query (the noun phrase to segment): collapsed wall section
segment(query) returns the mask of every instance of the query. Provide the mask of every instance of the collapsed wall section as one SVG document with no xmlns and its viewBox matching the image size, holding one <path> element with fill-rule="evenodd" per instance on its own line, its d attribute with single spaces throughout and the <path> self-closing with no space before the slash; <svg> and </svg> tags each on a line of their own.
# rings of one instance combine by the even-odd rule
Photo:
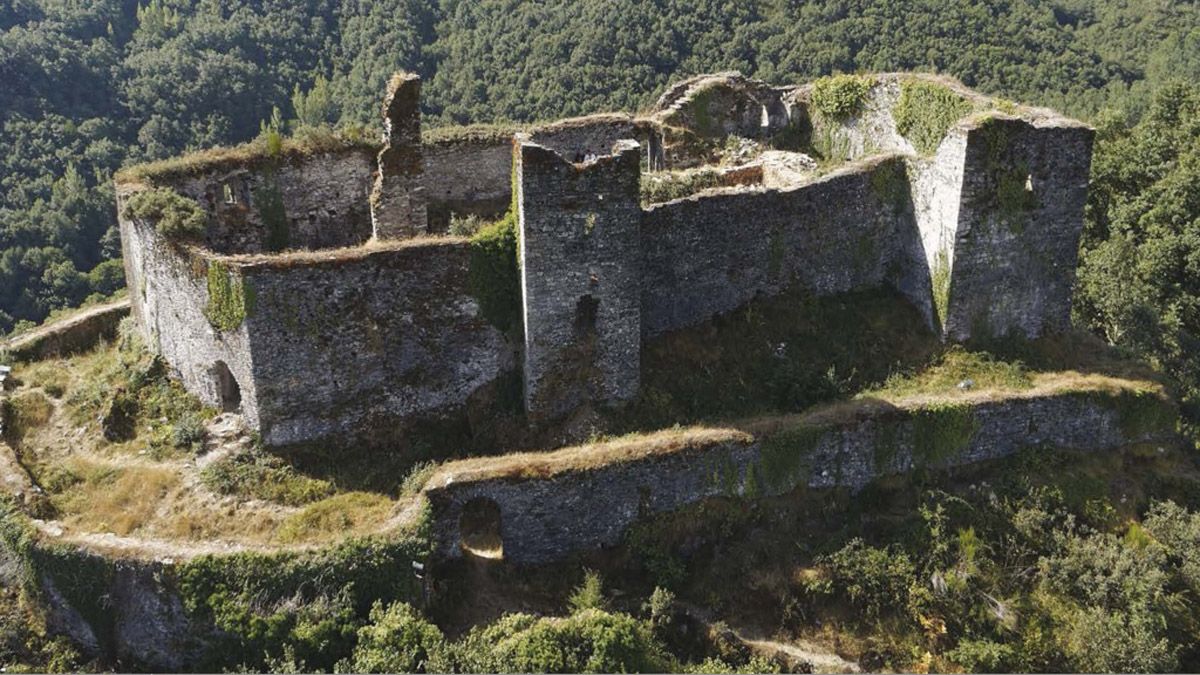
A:
<svg viewBox="0 0 1200 675">
<path fill-rule="evenodd" d="M 648 337 L 701 323 L 716 315 L 732 311 L 761 295 L 770 296 L 793 288 L 819 295 L 841 293 L 891 284 L 929 315 L 928 272 L 919 256 L 920 239 L 913 217 L 904 160 L 889 158 L 836 172 L 810 183 L 783 189 L 718 191 L 652 206 L 644 212 L 640 243 L 644 254 L 642 289 L 642 324 Z"/>
<path fill-rule="evenodd" d="M 1069 329 L 1072 294 L 1089 179 L 1093 131 L 1084 125 L 1063 120 L 1035 123 L 1011 117 L 994 116 L 971 122 L 966 129 L 963 176 L 956 227 L 945 330 L 949 339 L 1015 335 L 1032 338 Z"/>
<path fill-rule="evenodd" d="M 572 163 L 552 150 L 522 138 L 517 149 L 518 196 L 525 347 L 525 392 L 527 413 L 535 420 L 562 416 L 586 402 L 615 402 L 635 397 L 639 385 L 641 333 L 641 275 L 639 183 L 639 145 L 632 141 L 618 141 L 607 154 L 583 163 Z"/>
<path fill-rule="evenodd" d="M 458 239 L 418 240 L 350 251 L 337 255 L 314 254 L 235 263 L 235 267 L 256 298 L 255 309 L 245 317 L 245 333 L 252 360 L 251 375 L 258 384 L 258 421 L 264 443 L 275 446 L 336 440 L 341 443 L 354 439 L 382 446 L 402 437 L 408 423 L 455 413 L 479 390 L 513 367 L 512 353 L 501 333 L 480 316 L 480 308 L 469 289 L 469 243 Z"/>
<path fill-rule="evenodd" d="M 131 194 L 127 188 L 117 190 L 126 281 L 133 314 L 149 349 L 163 357 L 187 389 L 207 405 L 227 410 L 240 410 L 253 428 L 259 424 L 258 397 L 246 327 L 240 320 L 232 321 L 253 302 L 239 273 L 201 251 L 171 242 L 156 231 L 155 223 L 127 218 L 122 206 Z"/>
<path fill-rule="evenodd" d="M 1121 397 L 1135 394 L 1096 391 L 911 408 L 882 407 L 845 422 L 823 424 L 800 422 L 757 440 L 737 431 L 674 431 L 678 439 L 660 436 L 646 439 L 640 452 L 627 440 L 589 449 L 590 461 L 578 455 L 583 449 L 570 449 L 527 460 L 532 470 L 523 474 L 516 463 L 502 458 L 445 464 L 425 489 L 432 506 L 436 555 L 455 558 L 464 554 L 464 506 L 483 503 L 491 505 L 504 559 L 517 563 L 546 563 L 580 551 L 620 544 L 625 531 L 638 519 L 674 510 L 710 497 L 762 497 L 786 494 L 798 487 L 844 488 L 856 493 L 877 477 L 923 467 L 944 468 L 1004 457 L 1030 447 L 1099 451 L 1145 441 L 1170 442 L 1174 422 L 1151 428 L 1128 424 Z M 1161 417 L 1170 422 L 1173 412 Z"/>
<path fill-rule="evenodd" d="M 311 154 L 292 153 L 229 164 L 218 162 L 193 172 L 163 176 L 152 180 L 154 186 L 168 187 L 195 200 L 210 216 L 203 243 L 207 248 L 222 254 L 260 253 L 291 248 L 308 249 L 332 248 L 357 245 L 371 237 L 371 218 L 368 197 L 375 166 L 372 150 L 364 147 L 348 147 L 341 150 Z"/>
<path fill-rule="evenodd" d="M 423 181 L 427 203 L 428 224 L 430 232 L 446 232 L 452 215 L 464 216 L 475 215 L 485 219 L 496 219 L 508 210 L 512 200 L 512 132 L 472 135 L 465 129 L 462 135 L 444 137 L 424 144 L 422 150 L 424 166 Z"/>
</svg>

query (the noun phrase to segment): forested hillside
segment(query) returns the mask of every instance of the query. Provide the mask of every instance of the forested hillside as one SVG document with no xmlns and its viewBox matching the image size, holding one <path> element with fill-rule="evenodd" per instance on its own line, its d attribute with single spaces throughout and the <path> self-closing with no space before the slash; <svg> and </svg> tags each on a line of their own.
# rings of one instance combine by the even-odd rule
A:
<svg viewBox="0 0 1200 675">
<path fill-rule="evenodd" d="M 426 77 L 423 103 L 428 125 L 498 120 L 530 120 L 648 105 L 668 82 L 697 72 L 736 69 L 782 85 L 838 71 L 930 70 L 948 73 L 985 92 L 1053 106 L 1098 122 L 1102 130 L 1087 243 L 1082 316 L 1112 339 L 1148 354 L 1195 383 L 1195 337 L 1200 331 L 1200 199 L 1197 195 L 1196 90 L 1166 85 L 1200 79 L 1200 8 L 1189 0 L 811 0 L 654 0 L 553 0 L 535 3 L 510 0 L 165 0 L 3 0 L 0 11 L 0 333 L 96 294 L 109 294 L 123 283 L 110 177 L 119 166 L 198 148 L 249 140 L 277 107 L 293 126 L 330 124 L 376 134 L 378 100 L 388 74 L 401 67 Z"/>
</svg>

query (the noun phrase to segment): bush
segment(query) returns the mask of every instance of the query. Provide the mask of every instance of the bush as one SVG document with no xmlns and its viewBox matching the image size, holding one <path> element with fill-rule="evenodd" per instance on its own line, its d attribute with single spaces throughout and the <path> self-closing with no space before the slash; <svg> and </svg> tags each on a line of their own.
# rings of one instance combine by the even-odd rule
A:
<svg viewBox="0 0 1200 675">
<path fill-rule="evenodd" d="M 869 76 L 849 75 L 837 75 L 818 79 L 814 82 L 812 88 L 811 100 L 814 108 L 821 113 L 832 118 L 842 118 L 858 113 L 871 87 L 875 84 L 875 79 Z"/>
<path fill-rule="evenodd" d="M 415 673 L 444 670 L 441 663 L 435 663 L 431 668 L 430 663 L 445 651 L 445 640 L 440 630 L 426 620 L 412 607 L 406 603 L 394 603 L 385 608 L 377 601 L 371 609 L 368 624 L 357 631 L 358 641 L 351 658 L 338 664 L 338 672 L 363 673 Z"/>
<path fill-rule="evenodd" d="M 963 640 L 953 649 L 945 653 L 946 658 L 961 666 L 965 672 L 982 673 L 994 673 L 1017 672 L 1019 664 L 1017 652 L 1012 646 L 988 640 Z"/>
<path fill-rule="evenodd" d="M 125 207 L 125 216 L 140 220 L 153 221 L 158 232 L 168 239 L 176 241 L 197 240 L 204 236 L 207 226 L 207 215 L 195 201 L 167 188 L 156 188 L 139 192 L 130 198 Z"/>
<path fill-rule="evenodd" d="M 327 481 L 302 475 L 280 458 L 260 450 L 247 452 L 234 455 L 210 464 L 202 470 L 200 477 L 205 486 L 217 493 L 261 499 L 289 506 L 300 506 L 332 496 L 335 487 Z"/>
<path fill-rule="evenodd" d="M 910 81 L 901 83 L 901 95 L 893 111 L 893 116 L 900 134 L 909 140 L 918 151 L 929 155 L 935 151 L 951 126 L 971 111 L 972 106 L 965 98 L 944 85 L 919 81 Z"/>
<path fill-rule="evenodd" d="M 602 589 L 602 580 L 599 574 L 592 570 L 586 570 L 584 580 L 574 591 L 569 599 L 569 607 L 574 613 L 590 609 L 603 609 L 605 605 Z"/>
<path fill-rule="evenodd" d="M 488 627 L 473 630 L 455 648 L 455 670 L 463 672 L 669 672 L 675 669 L 661 644 L 654 639 L 646 625 L 629 616 L 590 609 L 564 619 L 538 618 L 523 614 L 508 615 Z"/>
<path fill-rule="evenodd" d="M 518 256 L 517 224 L 515 214 L 511 211 L 500 220 L 479 230 L 471 239 L 471 254 L 469 276 L 471 292 L 479 302 L 482 314 L 491 323 L 502 331 L 507 331 L 519 325 L 521 301 Z"/>
<path fill-rule="evenodd" d="M 888 612 L 904 610 L 908 606 L 909 589 L 915 578 L 915 569 L 913 563 L 905 553 L 886 548 L 871 547 L 856 537 L 835 553 L 818 558 L 818 566 L 825 573 L 831 592 L 844 598 L 871 618 L 877 619 Z"/>
</svg>

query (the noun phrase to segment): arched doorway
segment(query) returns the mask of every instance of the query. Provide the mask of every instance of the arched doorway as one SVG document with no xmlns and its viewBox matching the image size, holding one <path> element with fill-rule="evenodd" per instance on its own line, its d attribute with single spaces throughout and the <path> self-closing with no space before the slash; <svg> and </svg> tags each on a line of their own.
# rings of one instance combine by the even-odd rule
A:
<svg viewBox="0 0 1200 675">
<path fill-rule="evenodd" d="M 235 412 L 241 407 L 241 396 L 240 387 L 226 363 L 222 361 L 217 361 L 212 370 L 219 406 L 223 412 Z"/>
<path fill-rule="evenodd" d="M 500 506 L 494 501 L 485 497 L 478 497 L 470 500 L 463 506 L 459 523 L 461 539 L 461 546 L 464 552 L 477 557 L 491 559 L 503 559 L 502 524 Z"/>
</svg>

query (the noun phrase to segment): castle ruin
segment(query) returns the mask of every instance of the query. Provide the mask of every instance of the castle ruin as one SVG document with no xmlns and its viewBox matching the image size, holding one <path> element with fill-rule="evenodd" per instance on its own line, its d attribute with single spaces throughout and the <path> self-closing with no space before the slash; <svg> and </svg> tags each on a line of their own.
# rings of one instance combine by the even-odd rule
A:
<svg viewBox="0 0 1200 675">
<path fill-rule="evenodd" d="M 582 406 L 619 406 L 639 392 L 641 352 L 649 339 L 706 322 L 761 298 L 793 289 L 819 296 L 885 287 L 902 294 L 947 341 L 1006 336 L 1033 338 L 1067 329 L 1094 133 L 1085 125 L 1047 111 L 995 101 L 948 80 L 926 75 L 855 76 L 860 91 L 843 110 L 825 103 L 819 84 L 776 88 L 731 72 L 688 79 L 667 90 L 649 114 L 598 114 L 514 132 L 473 128 L 421 138 L 418 77 L 396 76 L 386 92 L 384 145 L 349 143 L 317 152 L 211 157 L 118 181 L 118 198 L 124 259 L 134 315 L 149 346 L 163 357 L 187 388 L 210 405 L 240 412 L 268 446 L 359 443 L 383 445 L 414 423 L 468 408 L 518 377 L 529 425 L 550 424 Z M 489 311 L 481 296 L 497 293 L 469 239 L 446 234 L 451 213 L 498 218 L 513 209 L 519 265 L 512 322 Z M 140 190 L 168 188 L 195 201 L 209 216 L 201 242 L 172 242 L 149 221 L 127 216 L 124 206 Z M 713 169 L 725 185 L 661 203 L 643 204 L 639 187 L 647 177 Z M 741 162 L 725 149 L 740 143 L 754 150 Z M 818 148 L 823 165 L 800 150 Z"/>
</svg>

